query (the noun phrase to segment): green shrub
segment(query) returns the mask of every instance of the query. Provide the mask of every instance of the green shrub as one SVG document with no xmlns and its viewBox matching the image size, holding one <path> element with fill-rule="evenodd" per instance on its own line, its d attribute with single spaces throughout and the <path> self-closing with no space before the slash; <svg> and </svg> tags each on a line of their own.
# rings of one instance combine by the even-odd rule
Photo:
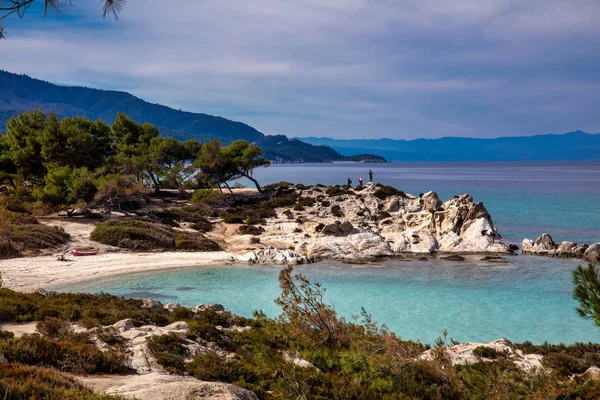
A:
<svg viewBox="0 0 600 400">
<path fill-rule="evenodd" d="M 170 334 L 166 335 L 159 335 L 148 337 L 148 344 L 149 348 L 159 364 L 163 366 L 168 372 L 177 374 L 183 373 L 185 370 L 184 356 L 186 355 L 186 350 L 178 336 L 174 334 Z"/>
<path fill-rule="evenodd" d="M 295 204 L 293 207 L 293 210 L 296 211 L 304 211 L 305 209 L 305 207 L 299 204 Z"/>
<path fill-rule="evenodd" d="M 182 221 L 191 223 L 195 223 L 205 221 L 207 217 L 213 215 L 213 211 L 205 205 L 197 204 L 195 205 L 190 205 L 179 208 L 171 208 L 163 210 L 152 212 L 159 218 L 169 218 L 176 221 Z"/>
<path fill-rule="evenodd" d="M 220 200 L 224 199 L 225 195 L 221 191 L 212 189 L 198 189 L 193 192 L 190 202 L 193 204 L 202 204 Z"/>
<path fill-rule="evenodd" d="M 207 218 L 201 217 L 201 219 L 189 226 L 193 229 L 203 233 L 212 231 L 213 229 L 213 225 Z"/>
<path fill-rule="evenodd" d="M 406 197 L 405 193 L 391 186 L 383 185 L 378 184 L 376 189 L 374 193 L 374 196 L 381 200 L 385 200 L 389 197 L 395 196 L 399 196 Z"/>
<path fill-rule="evenodd" d="M 331 211 L 332 215 L 339 218 L 343 217 L 343 213 L 340 206 L 336 204 L 336 205 L 331 206 Z"/>
<path fill-rule="evenodd" d="M 116 373 L 129 371 L 127 366 L 128 355 L 110 350 L 103 353 L 95 344 L 56 340 L 37 334 L 26 334 L 19 338 L 0 341 L 0 353 L 3 353 L 7 361 L 30 365 L 41 365 L 54 367 L 64 372 L 71 372 L 77 374 L 100 373 Z"/>
<path fill-rule="evenodd" d="M 333 197 L 345 195 L 355 195 L 355 194 L 352 190 L 348 190 L 348 188 L 337 185 L 327 188 L 326 193 L 328 196 Z"/>
<path fill-rule="evenodd" d="M 299 197 L 297 201 L 298 205 L 305 207 L 310 207 L 315 205 L 316 204 L 316 200 L 314 198 L 310 197 Z"/>
<path fill-rule="evenodd" d="M 104 244 L 136 250 L 168 250 L 172 249 L 181 250 L 206 251 L 217 251 L 221 249 L 219 245 L 200 234 L 188 232 L 179 232 L 174 230 L 170 227 L 159 223 L 149 221 L 125 218 L 127 219 L 111 220 L 97 224 L 91 235 L 91 239 Z"/>
<path fill-rule="evenodd" d="M 499 352 L 493 348 L 485 346 L 479 346 L 474 349 L 473 350 L 473 354 L 478 357 L 492 359 L 496 359 L 504 356 L 506 354 Z"/>
<path fill-rule="evenodd" d="M 70 235 L 64 231 L 62 227 L 53 227 L 40 224 L 27 224 L 23 225 L 12 225 L 8 226 L 9 232 L 8 236 L 15 248 L 22 252 L 29 251 L 35 251 L 43 249 L 50 249 L 55 248 L 65 243 L 70 239 Z"/>
<path fill-rule="evenodd" d="M 68 376 L 59 372 L 39 367 L 23 365 L 15 363 L 0 364 L 0 394 L 3 400 L 41 399 L 54 400 L 114 400 L 125 399 L 121 397 L 103 394 L 96 394 L 76 381 L 73 377 Z"/>
<path fill-rule="evenodd" d="M 264 228 L 260 226 L 248 225 L 243 225 L 238 228 L 238 233 L 243 235 L 247 234 L 257 236 L 265 232 Z"/>
</svg>

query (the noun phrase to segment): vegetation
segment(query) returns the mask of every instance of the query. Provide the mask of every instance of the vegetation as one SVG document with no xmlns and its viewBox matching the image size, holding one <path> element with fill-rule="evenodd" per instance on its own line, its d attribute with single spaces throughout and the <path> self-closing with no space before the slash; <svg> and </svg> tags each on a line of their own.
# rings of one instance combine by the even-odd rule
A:
<svg viewBox="0 0 600 400">
<path fill-rule="evenodd" d="M 159 137 L 159 131 L 157 127 L 148 123 L 140 124 L 123 114 L 119 114 L 111 127 L 99 120 L 94 122 L 82 117 L 64 118 L 60 120 L 54 113 L 46 114 L 39 110 L 19 114 L 8 121 L 6 134 L 0 137 L 0 184 L 7 183 L 12 189 L 11 196 L 25 196 L 57 211 L 69 209 L 71 213 L 77 208 L 100 208 L 134 210 L 139 208 L 144 196 L 144 188 L 152 188 L 158 193 L 163 189 L 186 189 L 202 186 L 227 185 L 227 181 L 243 177 L 252 178 L 252 170 L 270 163 L 261 156 L 261 149 L 242 140 L 237 141 L 228 146 L 223 146 L 215 140 L 203 145 L 196 140 L 179 141 L 175 139 Z M 200 203 L 219 196 L 216 191 L 196 191 L 193 200 Z"/>
<path fill-rule="evenodd" d="M 402 340 L 384 326 L 379 326 L 363 309 L 360 316 L 349 320 L 342 318 L 325 301 L 325 288 L 288 268 L 280 273 L 281 296 L 276 300 L 284 312 L 274 320 L 257 311 L 252 319 L 241 318 L 225 312 L 207 311 L 195 313 L 183 306 L 170 313 L 164 308 L 155 309 L 143 308 L 141 300 L 129 300 L 104 294 L 26 294 L 0 288 L 0 321 L 41 321 L 38 325 L 43 335 L 26 335 L 16 340 L 11 333 L 0 331 L 0 349 L 11 363 L 0 364 L 0 390 L 9 386 L 11 393 L 32 393 L 39 398 L 46 393 L 61 393 L 58 398 L 111 399 L 90 393 L 59 373 L 41 366 L 77 373 L 94 373 L 120 370 L 119 341 L 103 330 L 98 335 L 113 348 L 103 355 L 91 348 L 87 334 L 74 334 L 66 320 L 88 326 L 108 325 L 125 318 L 131 318 L 137 326 L 153 323 L 163 326 L 182 319 L 188 323 L 191 332 L 184 338 L 174 335 L 154 336 L 149 343 L 150 349 L 159 362 L 172 373 L 187 373 L 199 379 L 229 382 L 254 391 L 260 399 L 486 399 L 596 399 L 600 394 L 600 382 L 582 376 L 573 376 L 598 363 L 600 349 L 597 344 L 551 345 L 514 344 L 515 348 L 544 355 L 543 364 L 553 369 L 530 374 L 521 371 L 503 354 L 484 347 L 474 350 L 483 361 L 465 366 L 452 366 L 444 339 L 438 342 L 429 361 L 417 357 L 430 346 Z M 213 351 L 195 356 L 191 362 L 184 343 L 190 340 L 206 345 L 213 342 Z M 223 330 L 234 325 L 251 327 L 243 330 Z M 68 390 L 82 394 L 65 394 Z M 309 363 L 297 363 L 302 359 Z"/>
<path fill-rule="evenodd" d="M 380 200 L 384 200 L 388 198 L 389 197 L 396 196 L 400 196 L 405 197 L 405 193 L 391 186 L 377 184 L 377 188 L 374 193 L 374 196 L 380 199 Z"/>
<path fill-rule="evenodd" d="M 160 249 L 167 250 L 171 249 L 176 250 L 215 251 L 221 250 L 219 245 L 198 233 L 182 232 L 176 231 L 170 226 L 159 224 L 149 221 L 138 219 L 124 218 L 126 219 L 110 220 L 103 222 L 97 224 L 91 234 L 90 238 L 95 241 L 105 244 L 135 250 L 156 250 Z"/>
<path fill-rule="evenodd" d="M 600 279 L 596 265 L 590 263 L 587 267 L 578 266 L 572 273 L 573 277 L 574 291 L 573 298 L 579 302 L 579 306 L 577 309 L 578 314 L 583 318 L 593 320 L 596 325 L 600 327 Z"/>
</svg>

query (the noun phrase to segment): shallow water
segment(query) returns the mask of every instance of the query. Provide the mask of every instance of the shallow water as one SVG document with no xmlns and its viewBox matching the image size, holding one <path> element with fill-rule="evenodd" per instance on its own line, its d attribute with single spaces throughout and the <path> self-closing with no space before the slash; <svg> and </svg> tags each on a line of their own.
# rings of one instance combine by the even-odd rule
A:
<svg viewBox="0 0 600 400">
<path fill-rule="evenodd" d="M 600 341 L 600 329 L 588 321 L 581 320 L 575 313 L 576 302 L 571 298 L 572 294 L 570 272 L 579 261 L 516 256 L 509 258 L 510 264 L 476 264 L 468 262 L 430 261 L 391 261 L 375 266 L 349 265 L 325 262 L 296 268 L 308 276 L 323 283 L 327 290 L 326 299 L 343 315 L 349 318 L 360 313 L 362 305 L 378 321 L 386 324 L 401 337 L 431 343 L 446 329 L 456 341 L 489 341 L 504 337 L 513 341 L 554 342 Z M 97 292 L 102 291 L 134 298 L 155 298 L 164 302 L 179 302 L 187 306 L 216 302 L 240 315 L 251 316 L 254 310 L 261 309 L 271 316 L 278 316 L 280 309 L 272 302 L 279 294 L 277 277 L 280 267 L 237 266 L 233 265 L 191 268 L 114 277 L 80 284 L 59 287 L 60 290 Z"/>
<path fill-rule="evenodd" d="M 358 314 L 362 305 L 380 322 L 385 323 L 400 336 L 432 343 L 446 328 L 454 339 L 461 341 L 489 341 L 503 337 L 514 341 L 553 342 L 600 341 L 600 329 L 578 317 L 575 311 L 576 303 L 572 298 L 571 270 L 582 261 L 517 256 L 511 257 L 508 265 L 488 265 L 434 261 L 391 261 L 379 266 L 354 266 L 332 263 L 319 263 L 298 269 L 327 286 L 327 299 L 346 317 Z M 507 242 L 520 244 L 525 236 L 534 239 L 543 232 L 549 232 L 556 241 L 569 240 L 591 243 L 600 241 L 600 163 L 419 163 L 274 165 L 256 172 L 255 177 L 264 184 L 285 180 L 305 184 L 343 184 L 350 175 L 355 183 L 361 175 L 368 180 L 368 170 L 373 169 L 376 181 L 416 194 L 435 189 L 443 200 L 460 193 L 471 193 L 476 201 L 483 201 L 490 212 L 496 226 Z M 262 309 L 273 317 L 280 312 L 273 301 L 278 295 L 277 267 L 215 266 L 157 272 L 110 278 L 61 288 L 74 291 L 102 291 L 137 298 L 153 297 L 166 302 L 176 301 L 189 306 L 204 303 L 216 302 L 241 315 L 250 316 L 255 309 Z"/>
</svg>

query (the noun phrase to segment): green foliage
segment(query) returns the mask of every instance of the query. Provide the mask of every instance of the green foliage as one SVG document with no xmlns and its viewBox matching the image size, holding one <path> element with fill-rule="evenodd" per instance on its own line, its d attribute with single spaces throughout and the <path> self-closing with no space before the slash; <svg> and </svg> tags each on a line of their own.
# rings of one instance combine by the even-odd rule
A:
<svg viewBox="0 0 600 400">
<path fill-rule="evenodd" d="M 477 356 L 478 357 L 492 359 L 496 359 L 504 356 L 504 354 L 500 352 L 499 352 L 493 348 L 486 346 L 479 346 L 474 349 L 473 350 L 473 355 Z"/>
<path fill-rule="evenodd" d="M 70 235 L 64 231 L 62 227 L 53 227 L 40 224 L 27 224 L 23 225 L 8 225 L 8 239 L 17 252 L 33 252 L 44 249 L 51 249 L 65 243 L 70 239 Z"/>
<path fill-rule="evenodd" d="M 353 191 L 339 185 L 335 185 L 326 189 L 326 194 L 331 197 L 333 197 L 345 195 L 356 195 Z"/>
<path fill-rule="evenodd" d="M 3 353 L 7 361 L 30 365 L 42 365 L 54 367 L 64 372 L 70 372 L 78 374 L 99 373 L 111 373 L 126 372 L 130 369 L 126 366 L 127 355 L 110 350 L 103 353 L 94 343 L 79 343 L 66 340 L 56 340 L 37 334 L 27 334 L 17 339 L 0 340 L 0 353 Z"/>
<path fill-rule="evenodd" d="M 225 196 L 220 191 L 212 189 L 199 189 L 194 191 L 192 197 L 190 201 L 193 204 L 202 204 L 214 201 L 222 200 Z"/>
<path fill-rule="evenodd" d="M 343 213 L 340 206 L 336 204 L 332 206 L 331 207 L 331 211 L 332 215 L 339 218 L 343 217 L 344 214 Z"/>
<path fill-rule="evenodd" d="M 169 334 L 167 335 L 161 335 L 151 336 L 148 340 L 148 344 L 149 348 L 159 364 L 161 364 L 169 373 L 183 373 L 185 370 L 184 356 L 186 355 L 186 350 L 183 346 L 179 337 L 174 334 Z"/>
<path fill-rule="evenodd" d="M 257 236 L 261 234 L 265 231 L 263 227 L 259 226 L 249 225 L 243 225 L 238 228 L 239 233 L 243 235 L 252 235 Z"/>
<path fill-rule="evenodd" d="M 73 377 L 67 375 L 59 372 L 44 368 L 24 365 L 15 363 L 0 364 L 0 394 L 3 400 L 39 399 L 56 400 L 117 400 L 125 398 L 104 394 L 96 394 L 76 381 Z"/>
<path fill-rule="evenodd" d="M 198 177 L 201 182 L 211 186 L 223 184 L 243 177 L 252 181 L 256 186 L 260 193 L 264 192 L 258 183 L 252 176 L 253 169 L 263 166 L 267 166 L 271 163 L 262 157 L 262 152 L 258 146 L 251 144 L 244 140 L 236 140 L 228 146 L 221 146 L 220 141 L 212 141 L 207 143 L 203 146 L 197 159 L 194 164 L 198 168 L 202 171 L 201 175 Z"/>
<path fill-rule="evenodd" d="M 381 200 L 384 200 L 390 197 L 394 196 L 398 196 L 405 197 L 405 193 L 391 186 L 384 185 L 378 184 L 376 189 L 373 195 Z"/>
<path fill-rule="evenodd" d="M 573 298 L 579 302 L 579 306 L 577 309 L 578 314 L 585 319 L 592 319 L 597 326 L 600 326 L 600 280 L 596 266 L 590 263 L 586 268 L 579 266 L 572 272 L 573 282 L 574 287 Z"/>
<path fill-rule="evenodd" d="M 171 250 L 217 251 L 221 249 L 219 245 L 198 233 L 181 232 L 175 231 L 172 227 L 162 224 L 145 220 L 125 218 L 117 220 L 109 220 L 96 225 L 90 236 L 92 240 L 109 245 L 138 250 Z"/>
</svg>

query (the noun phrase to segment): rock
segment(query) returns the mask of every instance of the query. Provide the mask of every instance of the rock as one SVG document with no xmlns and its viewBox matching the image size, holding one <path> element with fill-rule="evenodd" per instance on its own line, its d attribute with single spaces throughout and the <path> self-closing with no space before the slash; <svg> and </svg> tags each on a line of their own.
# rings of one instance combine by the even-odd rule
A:
<svg viewBox="0 0 600 400">
<path fill-rule="evenodd" d="M 220 304 L 214 303 L 210 304 L 200 304 L 191 309 L 196 313 L 201 312 L 214 312 L 225 311 L 224 306 Z"/>
<path fill-rule="evenodd" d="M 163 306 L 163 308 L 167 309 L 169 312 L 173 312 L 175 309 L 183 307 L 178 303 L 174 302 L 175 303 L 168 303 Z"/>
<path fill-rule="evenodd" d="M 48 297 L 50 296 L 50 292 L 42 288 L 38 288 L 36 289 L 30 290 L 23 292 L 29 294 L 34 294 L 39 295 L 44 297 Z"/>
<path fill-rule="evenodd" d="M 162 303 L 156 300 L 152 299 L 147 299 L 143 300 L 142 308 L 154 309 L 158 309 L 163 308 L 163 307 Z"/>
<path fill-rule="evenodd" d="M 324 226 L 321 231 L 322 234 L 327 235 L 334 235 L 341 234 L 342 232 L 339 223 L 333 223 Z"/>
<path fill-rule="evenodd" d="M 342 233 L 347 234 L 351 232 L 354 228 L 352 224 L 348 221 L 345 221 L 339 226 Z"/>
<path fill-rule="evenodd" d="M 119 321 L 112 325 L 112 327 L 121 333 L 129 330 L 135 327 L 132 319 L 131 320 L 130 318 Z"/>
<path fill-rule="evenodd" d="M 465 258 L 459 255 L 452 255 L 448 256 L 440 257 L 440 259 L 448 261 L 465 261 Z"/>
<path fill-rule="evenodd" d="M 586 244 L 579 244 L 579 243 L 563 241 L 556 251 L 558 257 L 573 258 L 583 258 L 585 251 L 590 247 Z"/>
<path fill-rule="evenodd" d="M 278 249 L 272 246 L 269 246 L 261 249 L 255 252 L 251 252 L 238 256 L 237 255 L 237 260 L 243 262 L 247 262 L 265 264 L 294 264 L 292 265 L 308 263 L 311 261 L 309 258 L 297 253 L 298 252 L 288 249 Z"/>
<path fill-rule="evenodd" d="M 153 385 L 122 385 L 118 387 L 112 388 L 105 393 L 130 397 L 140 400 L 194 400 L 198 399 L 209 400 L 258 400 L 258 397 L 253 393 L 245 389 L 229 384 L 217 382 L 207 382 L 188 379 L 175 382 L 163 382 L 159 384 Z"/>
<path fill-rule="evenodd" d="M 421 206 L 422 210 L 429 211 L 434 211 L 441 207 L 442 203 L 439 198 L 436 192 L 431 191 L 426 193 L 421 197 Z"/>
<path fill-rule="evenodd" d="M 600 262 L 600 242 L 590 245 L 586 251 L 585 250 L 584 257 L 585 259 L 591 262 Z"/>
<path fill-rule="evenodd" d="M 444 348 L 450 358 L 452 365 L 464 365 L 473 364 L 481 361 L 490 362 L 495 360 L 477 357 L 473 352 L 477 347 L 487 347 L 505 355 L 508 360 L 513 362 L 517 367 L 526 372 L 544 371 L 545 369 L 542 364 L 542 355 L 534 354 L 525 354 L 520 350 L 514 348 L 503 339 L 484 344 L 482 343 L 468 343 L 455 345 Z M 417 357 L 420 359 L 431 360 L 433 357 L 432 350 L 428 350 Z"/>
<path fill-rule="evenodd" d="M 573 242 L 563 241 L 560 246 L 556 245 L 552 238 L 549 234 L 544 233 L 534 241 L 525 238 L 522 243 L 522 254 L 566 258 L 586 258 L 585 254 L 592 246 Z"/>
<path fill-rule="evenodd" d="M 371 232 L 360 232 L 341 237 L 333 237 L 327 236 L 319 238 L 319 240 L 311 243 L 305 242 L 300 243 L 296 248 L 296 252 L 308 254 L 306 256 L 318 259 L 362 259 L 384 257 L 394 255 L 389 245 L 382 236 Z"/>
<path fill-rule="evenodd" d="M 517 251 L 519 250 L 519 246 L 515 244 L 509 244 L 509 250 L 513 251 Z"/>
<path fill-rule="evenodd" d="M 557 246 L 550 235 L 546 233 L 544 233 L 539 237 L 537 238 L 534 244 L 534 246 L 540 249 L 548 250 L 552 250 L 556 249 Z"/>
<path fill-rule="evenodd" d="M 582 374 L 580 374 L 588 379 L 590 379 L 595 380 L 600 379 L 600 368 L 596 367 L 597 366 L 593 366 L 589 368 Z"/>
</svg>

